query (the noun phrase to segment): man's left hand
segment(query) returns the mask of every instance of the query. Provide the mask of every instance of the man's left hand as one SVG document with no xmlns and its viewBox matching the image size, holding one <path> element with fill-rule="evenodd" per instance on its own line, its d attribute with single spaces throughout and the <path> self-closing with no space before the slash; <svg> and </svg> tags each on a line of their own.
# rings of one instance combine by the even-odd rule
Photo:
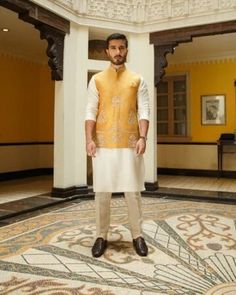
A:
<svg viewBox="0 0 236 295">
<path fill-rule="evenodd" d="M 139 138 L 139 139 L 136 144 L 135 151 L 136 149 L 136 154 L 137 156 L 143 154 L 144 154 L 144 153 L 146 149 L 146 140 L 143 138 Z"/>
</svg>

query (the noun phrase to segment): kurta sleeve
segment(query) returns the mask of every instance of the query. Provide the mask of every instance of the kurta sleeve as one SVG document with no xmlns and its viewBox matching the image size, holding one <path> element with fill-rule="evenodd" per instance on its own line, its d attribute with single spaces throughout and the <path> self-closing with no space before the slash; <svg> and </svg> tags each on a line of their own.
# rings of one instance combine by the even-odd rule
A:
<svg viewBox="0 0 236 295">
<path fill-rule="evenodd" d="M 96 87 L 95 79 L 94 76 L 93 76 L 90 81 L 88 87 L 88 92 L 87 90 L 88 96 L 88 100 L 86 110 L 85 120 L 91 120 L 96 121 L 97 114 L 98 110 L 98 95 L 99 97 L 98 91 Z"/>
<path fill-rule="evenodd" d="M 137 97 L 138 105 L 138 120 L 140 120 L 144 119 L 149 121 L 150 114 L 149 97 L 147 85 L 143 78 L 141 77 L 140 85 L 139 85 Z"/>
</svg>

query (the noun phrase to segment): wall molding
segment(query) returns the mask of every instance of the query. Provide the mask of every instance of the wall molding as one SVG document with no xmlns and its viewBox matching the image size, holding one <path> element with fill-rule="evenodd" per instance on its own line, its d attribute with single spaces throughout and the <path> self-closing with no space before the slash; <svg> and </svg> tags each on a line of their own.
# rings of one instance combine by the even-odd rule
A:
<svg viewBox="0 0 236 295">
<path fill-rule="evenodd" d="M 31 177 L 38 176 L 48 175 L 52 175 L 53 173 L 53 168 L 35 168 L 37 169 L 33 169 L 18 171 L 6 172 L 0 173 L 0 181 L 5 181 L 19 179 Z"/>
<path fill-rule="evenodd" d="M 52 145 L 55 143 L 50 141 L 46 141 L 44 142 L 6 142 L 0 143 L 0 147 L 3 146 L 20 146 L 25 145 L 23 146 L 34 145 Z"/>
<path fill-rule="evenodd" d="M 158 140 L 157 145 L 217 145 L 217 142 L 174 142 L 176 141 L 171 142 L 159 141 Z"/>
<path fill-rule="evenodd" d="M 169 66 L 173 67 L 171 68 L 176 68 L 180 67 L 184 65 L 198 66 L 199 65 L 210 65 L 226 63 L 231 63 L 236 61 L 236 53 L 235 51 L 233 55 L 214 56 L 202 57 L 194 58 L 190 60 L 181 60 L 173 62 L 169 62 Z"/>
<path fill-rule="evenodd" d="M 27 173 L 27 176 L 35 173 L 36 175 L 45 173 L 39 173 L 36 171 L 42 171 L 39 169 L 45 169 L 53 167 L 53 146 L 54 146 L 52 142 L 13 142 L 15 143 L 10 142 L 0 143 L 0 160 L 1 164 L 0 171 L 4 177 L 4 173 L 6 173 L 6 178 L 9 172 L 9 178 L 12 174 L 12 178 L 17 178 L 20 171 L 26 171 L 22 173 Z"/>
<path fill-rule="evenodd" d="M 157 170 L 157 174 L 169 175 L 182 176 L 189 176 L 208 177 L 219 177 L 219 172 L 216 170 L 210 170 L 194 169 L 190 169 L 172 168 L 166 168 L 158 167 Z M 230 171 L 225 170 L 223 171 L 222 172 L 222 176 L 220 177 L 235 178 L 236 178 L 236 171 Z"/>
</svg>

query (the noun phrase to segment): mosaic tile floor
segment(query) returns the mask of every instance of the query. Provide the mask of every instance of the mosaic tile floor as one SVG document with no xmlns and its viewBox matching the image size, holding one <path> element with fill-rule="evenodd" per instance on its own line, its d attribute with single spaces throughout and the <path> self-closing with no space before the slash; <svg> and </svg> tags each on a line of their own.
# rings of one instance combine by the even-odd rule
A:
<svg viewBox="0 0 236 295">
<path fill-rule="evenodd" d="M 200 294 L 213 295 L 236 295 L 236 206 L 232 205 L 160 199 L 144 197 L 143 201 L 144 221 L 143 225 L 144 235 L 149 247 L 149 256 L 143 258 L 136 255 L 132 247 L 127 216 L 126 206 L 123 198 L 112 198 L 111 224 L 108 248 L 104 256 L 98 259 L 91 257 L 91 247 L 93 243 L 95 229 L 94 222 L 94 202 L 90 200 L 72 204 L 66 207 L 0 228 L 0 295 L 28 295 L 51 294 L 62 295 L 66 294 L 81 295 L 155 295 L 163 294 L 172 295 L 196 295 Z"/>
</svg>

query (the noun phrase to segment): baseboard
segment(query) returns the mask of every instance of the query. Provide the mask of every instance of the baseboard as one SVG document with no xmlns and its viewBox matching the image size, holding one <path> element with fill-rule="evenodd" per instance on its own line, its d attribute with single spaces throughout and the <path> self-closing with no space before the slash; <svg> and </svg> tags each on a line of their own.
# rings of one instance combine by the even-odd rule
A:
<svg viewBox="0 0 236 295">
<path fill-rule="evenodd" d="M 146 191 L 148 191 L 152 192 L 157 190 L 159 186 L 157 181 L 153 183 L 151 182 L 145 182 L 145 187 Z"/>
<path fill-rule="evenodd" d="M 52 197 L 63 198 L 68 198 L 74 196 L 83 195 L 87 195 L 89 191 L 88 186 L 84 185 L 86 186 L 74 186 L 66 188 L 52 188 L 51 195 Z"/>
<path fill-rule="evenodd" d="M 27 170 L 17 171 L 8 172 L 0 173 L 0 181 L 5 181 L 10 180 L 19 179 L 36 176 L 48 175 L 52 175 L 53 173 L 53 168 L 39 168 L 37 169 L 31 169 Z"/>
<path fill-rule="evenodd" d="M 171 175 L 188 176 L 193 176 L 212 177 L 219 177 L 219 176 L 219 172 L 216 170 L 212 170 L 194 169 L 186 169 L 168 168 L 157 168 L 157 174 Z M 235 178 L 236 178 L 236 171 L 222 171 L 221 175 L 220 177 Z"/>
</svg>

